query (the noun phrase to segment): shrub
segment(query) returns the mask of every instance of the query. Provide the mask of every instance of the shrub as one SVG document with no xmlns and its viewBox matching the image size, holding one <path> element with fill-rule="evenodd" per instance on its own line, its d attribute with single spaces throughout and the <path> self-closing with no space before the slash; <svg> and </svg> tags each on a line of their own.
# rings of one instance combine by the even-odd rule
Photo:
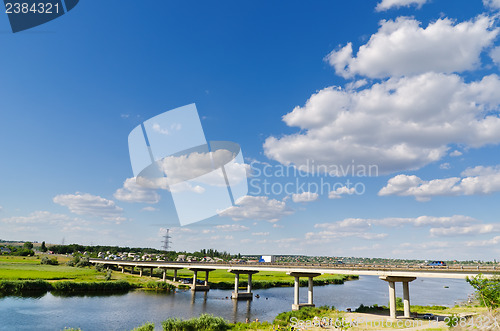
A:
<svg viewBox="0 0 500 331">
<path fill-rule="evenodd" d="M 402 309 L 404 308 L 404 304 L 402 298 L 398 297 L 396 299 L 396 308 L 398 309 Z M 390 305 L 389 303 L 388 306 Z"/>
<path fill-rule="evenodd" d="M 95 267 L 96 271 L 100 272 L 104 271 L 104 264 L 96 264 Z"/>
<path fill-rule="evenodd" d="M 222 317 L 215 317 L 212 315 L 206 314 L 202 314 L 201 316 L 196 319 L 194 319 L 195 330 L 202 330 L 221 331 L 229 329 L 229 325 L 228 324 Z"/>
<path fill-rule="evenodd" d="M 454 313 L 447 319 L 445 319 L 445 321 L 446 325 L 450 328 L 454 327 L 458 325 L 460 321 L 460 316 Z"/>
<path fill-rule="evenodd" d="M 149 322 L 143 325 L 133 329 L 132 331 L 154 331 L 155 327 L 155 324 Z"/>
<path fill-rule="evenodd" d="M 187 320 L 182 320 L 175 318 L 168 319 L 162 323 L 162 327 L 164 331 L 194 331 L 198 330 L 217 331 L 224 331 L 230 329 L 230 325 L 221 317 L 214 317 L 213 315 L 205 314 L 201 314 L 198 318 L 194 318 Z"/>
<path fill-rule="evenodd" d="M 231 326 L 231 330 L 235 331 L 252 330 L 258 330 L 262 329 L 267 330 L 272 326 L 270 323 L 266 322 L 256 322 L 246 323 L 238 322 L 240 323 L 232 324 Z"/>
<path fill-rule="evenodd" d="M 186 328 L 185 327 L 186 321 L 182 321 L 181 319 L 177 318 L 170 318 L 162 322 L 162 329 L 165 331 L 179 331 L 190 330 Z"/>
<path fill-rule="evenodd" d="M 42 280 L 20 280 L 12 281 L 8 280 L 0 281 L 0 296 L 11 295 L 19 295 L 32 292 L 40 292 L 44 293 L 48 291 L 52 288 L 50 283 Z"/>
<path fill-rule="evenodd" d="M 107 282 L 81 282 L 63 281 L 52 283 L 53 291 L 60 292 L 68 293 L 91 292 L 99 292 L 122 291 L 128 290 L 133 287 L 131 284 L 125 281 Z"/>
<path fill-rule="evenodd" d="M 33 243 L 32 243 L 28 241 L 27 243 L 26 241 L 23 245 L 23 248 L 27 250 L 32 250 L 33 248 Z"/>
<path fill-rule="evenodd" d="M 87 257 L 83 257 L 83 258 L 78 255 L 75 255 L 72 260 L 71 260 L 66 263 L 68 266 L 75 267 L 82 267 L 90 265 L 89 260 Z"/>
<path fill-rule="evenodd" d="M 80 258 L 78 262 L 74 265 L 77 267 L 83 267 L 90 266 L 89 258 L 87 257 L 83 257 L 81 258 Z"/>
<path fill-rule="evenodd" d="M 299 320 L 310 320 L 317 316 L 319 317 L 332 310 L 336 310 L 333 306 L 331 309 L 327 306 L 322 306 L 320 307 L 306 307 L 297 311 L 290 311 L 281 313 L 277 315 L 272 324 L 278 325 L 284 327 L 288 326 L 291 318 L 295 317 Z"/>
<path fill-rule="evenodd" d="M 42 264 L 53 265 L 57 265 L 59 264 L 56 258 L 55 257 L 51 258 L 47 257 L 48 256 L 43 256 L 40 262 Z"/>
<path fill-rule="evenodd" d="M 106 273 L 105 280 L 107 281 L 111 280 L 112 276 L 112 271 L 108 269 Z"/>
<path fill-rule="evenodd" d="M 13 255 L 20 256 L 34 256 L 34 251 L 30 249 L 20 249 L 22 250 L 17 250 L 17 251 L 13 253 Z"/>
<path fill-rule="evenodd" d="M 150 281 L 145 284 L 145 287 L 149 289 L 160 290 L 168 290 L 166 291 L 174 290 L 175 288 L 175 286 L 165 282 Z"/>
</svg>

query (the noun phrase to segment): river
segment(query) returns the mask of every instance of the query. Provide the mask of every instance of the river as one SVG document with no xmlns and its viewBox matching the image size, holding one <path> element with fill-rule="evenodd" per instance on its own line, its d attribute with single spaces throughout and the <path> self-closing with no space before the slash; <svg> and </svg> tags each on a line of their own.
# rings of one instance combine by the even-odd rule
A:
<svg viewBox="0 0 500 331">
<path fill-rule="evenodd" d="M 170 317 L 189 318 L 205 313 L 221 316 L 232 322 L 249 320 L 272 321 L 275 316 L 281 312 L 290 310 L 293 299 L 293 287 L 254 290 L 254 295 L 259 294 L 260 298 L 256 298 L 252 301 L 234 301 L 230 299 L 231 291 L 214 289 L 206 293 L 193 293 L 188 290 L 178 290 L 174 293 L 160 294 L 142 291 L 132 291 L 125 294 L 104 296 L 83 296 L 61 297 L 48 293 L 39 298 L 4 297 L 0 299 L 0 331 L 25 330 L 61 330 L 65 327 L 80 328 L 85 331 L 96 330 L 130 330 L 149 321 L 154 323 L 159 327 L 162 321 Z M 325 305 L 334 306 L 339 310 L 354 309 L 361 305 L 388 305 L 388 284 L 374 276 L 360 276 L 359 280 L 345 282 L 343 285 L 314 286 L 314 301 L 317 306 Z M 439 305 L 452 306 L 457 303 L 465 301 L 473 291 L 472 287 L 463 280 L 419 278 L 410 283 L 411 305 Z M 307 302 L 307 287 L 300 287 L 301 302 Z M 402 296 L 402 287 L 399 282 L 396 288 L 397 296 Z"/>
</svg>

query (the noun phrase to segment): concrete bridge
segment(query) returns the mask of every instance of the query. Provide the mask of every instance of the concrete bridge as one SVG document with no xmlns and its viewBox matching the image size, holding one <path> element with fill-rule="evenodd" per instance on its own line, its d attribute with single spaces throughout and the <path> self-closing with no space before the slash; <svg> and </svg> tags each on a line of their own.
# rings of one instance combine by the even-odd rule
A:
<svg viewBox="0 0 500 331">
<path fill-rule="evenodd" d="M 500 269 L 495 266 L 462 266 L 458 265 L 446 266 L 401 265 L 335 264 L 261 263 L 225 263 L 191 262 L 138 261 L 118 260 L 90 259 L 91 263 L 108 266 L 116 266 L 124 272 L 126 267 L 139 269 L 142 277 L 144 269 L 150 269 L 151 277 L 155 268 L 163 270 L 163 278 L 165 282 L 167 270 L 174 270 L 174 282 L 177 277 L 177 269 L 188 269 L 193 271 L 193 281 L 191 287 L 192 291 L 209 291 L 209 285 L 208 281 L 210 271 L 219 270 L 227 270 L 235 275 L 235 288 L 231 298 L 238 300 L 243 299 L 252 299 L 252 275 L 261 271 L 277 271 L 286 273 L 294 278 L 294 302 L 291 309 L 296 310 L 306 306 L 314 306 L 313 295 L 313 278 L 323 274 L 366 275 L 379 276 L 380 280 L 388 282 L 389 294 L 390 318 L 396 318 L 396 299 L 395 282 L 403 282 L 404 318 L 410 318 L 410 300 L 409 283 L 418 277 L 429 278 L 448 278 L 463 279 L 481 274 L 490 277 L 498 273 Z M 301 276 L 308 279 L 308 303 L 299 303 L 299 285 Z M 242 273 L 248 275 L 248 284 L 246 292 L 240 292 L 239 285 L 239 277 Z M 198 272 L 205 272 L 205 279 L 203 284 L 198 284 L 197 279 Z"/>
</svg>

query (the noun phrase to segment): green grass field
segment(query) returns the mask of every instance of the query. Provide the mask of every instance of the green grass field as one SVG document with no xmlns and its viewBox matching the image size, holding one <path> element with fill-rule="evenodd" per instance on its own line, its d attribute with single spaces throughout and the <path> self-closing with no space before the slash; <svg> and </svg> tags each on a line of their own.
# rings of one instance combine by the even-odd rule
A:
<svg viewBox="0 0 500 331">
<path fill-rule="evenodd" d="M 104 280 L 104 276 L 92 268 L 78 268 L 66 266 L 64 264 L 64 258 L 59 258 L 61 265 L 54 266 L 50 265 L 41 265 L 40 260 L 35 257 L 2 256 L 0 259 L 0 279 L 7 280 L 24 280 L 28 279 L 33 280 L 37 279 L 48 280 L 66 280 L 95 281 L 101 278 Z"/>
</svg>

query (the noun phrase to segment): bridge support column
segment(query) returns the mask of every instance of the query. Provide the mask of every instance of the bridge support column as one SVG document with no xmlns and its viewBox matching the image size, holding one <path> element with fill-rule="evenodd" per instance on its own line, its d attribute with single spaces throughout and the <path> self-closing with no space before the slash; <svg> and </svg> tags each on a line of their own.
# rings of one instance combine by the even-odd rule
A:
<svg viewBox="0 0 500 331">
<path fill-rule="evenodd" d="M 294 285 L 294 302 L 292 305 L 292 310 L 298 310 L 304 307 L 314 307 L 313 298 L 313 278 L 322 274 L 318 273 L 314 273 L 292 272 L 288 272 L 289 275 L 295 278 Z M 299 297 L 300 277 L 308 277 L 308 303 L 299 303 Z"/>
<path fill-rule="evenodd" d="M 193 271 L 193 282 L 191 288 L 192 291 L 209 291 L 209 285 L 208 281 L 209 273 L 210 271 L 214 271 L 216 269 L 210 269 L 202 268 L 204 269 L 198 268 L 191 268 L 189 269 Z M 201 271 L 205 271 L 205 280 L 204 285 L 199 285 L 197 284 L 197 280 L 198 272 L 203 272 Z"/>
<path fill-rule="evenodd" d="M 396 303 L 396 299 L 395 282 L 402 282 L 403 284 L 404 313 L 404 318 L 410 318 L 411 313 L 410 310 L 409 284 L 409 283 L 417 278 L 415 277 L 409 277 L 387 276 L 379 276 L 380 279 L 388 282 L 389 286 L 389 292 L 390 318 L 395 319 L 397 318 Z"/>
<path fill-rule="evenodd" d="M 139 276 L 142 277 L 143 275 L 143 267 L 140 267 L 140 271 Z"/>
<path fill-rule="evenodd" d="M 125 267 L 124 266 L 120 266 L 121 268 L 121 273 L 124 273 Z"/>
<path fill-rule="evenodd" d="M 177 280 L 177 269 L 174 269 L 174 273 L 173 280 L 175 283 Z"/>
<path fill-rule="evenodd" d="M 403 282 L 403 292 L 404 310 L 404 317 L 406 318 L 410 318 L 410 305 L 409 286 L 409 282 Z"/>
<path fill-rule="evenodd" d="M 299 307 L 299 291 L 300 279 L 297 275 L 294 280 L 294 301 L 293 306 Z"/>
<path fill-rule="evenodd" d="M 151 267 L 150 270 L 150 277 L 153 277 L 153 269 L 155 268 Z"/>
<path fill-rule="evenodd" d="M 193 277 L 192 289 L 194 290 L 195 286 L 196 288 L 197 280 L 197 270 L 194 270 Z"/>
<path fill-rule="evenodd" d="M 390 281 L 388 282 L 389 288 L 389 300 L 390 314 L 390 318 L 395 319 L 396 317 L 396 299 L 395 282 Z"/>
<path fill-rule="evenodd" d="M 239 273 L 236 273 L 235 276 L 235 286 L 233 294 L 234 294 L 233 297 L 235 296 L 237 298 L 239 291 L 238 293 L 239 289 Z"/>
<path fill-rule="evenodd" d="M 252 274 L 248 274 L 247 288 L 247 292 L 250 293 L 252 293 Z"/>
<path fill-rule="evenodd" d="M 256 273 L 258 273 L 258 271 L 245 270 L 241 270 L 229 269 L 228 272 L 235 274 L 235 287 L 234 292 L 232 292 L 231 298 L 237 300 L 252 300 L 253 298 L 252 287 L 252 275 Z M 240 274 L 247 274 L 248 276 L 247 292 L 240 292 L 239 290 L 239 286 Z"/>
<path fill-rule="evenodd" d="M 162 276 L 163 283 L 164 282 L 166 282 L 166 269 L 163 269 Z"/>
<path fill-rule="evenodd" d="M 313 305 L 313 277 L 309 277 L 308 280 L 308 304 Z"/>
</svg>

